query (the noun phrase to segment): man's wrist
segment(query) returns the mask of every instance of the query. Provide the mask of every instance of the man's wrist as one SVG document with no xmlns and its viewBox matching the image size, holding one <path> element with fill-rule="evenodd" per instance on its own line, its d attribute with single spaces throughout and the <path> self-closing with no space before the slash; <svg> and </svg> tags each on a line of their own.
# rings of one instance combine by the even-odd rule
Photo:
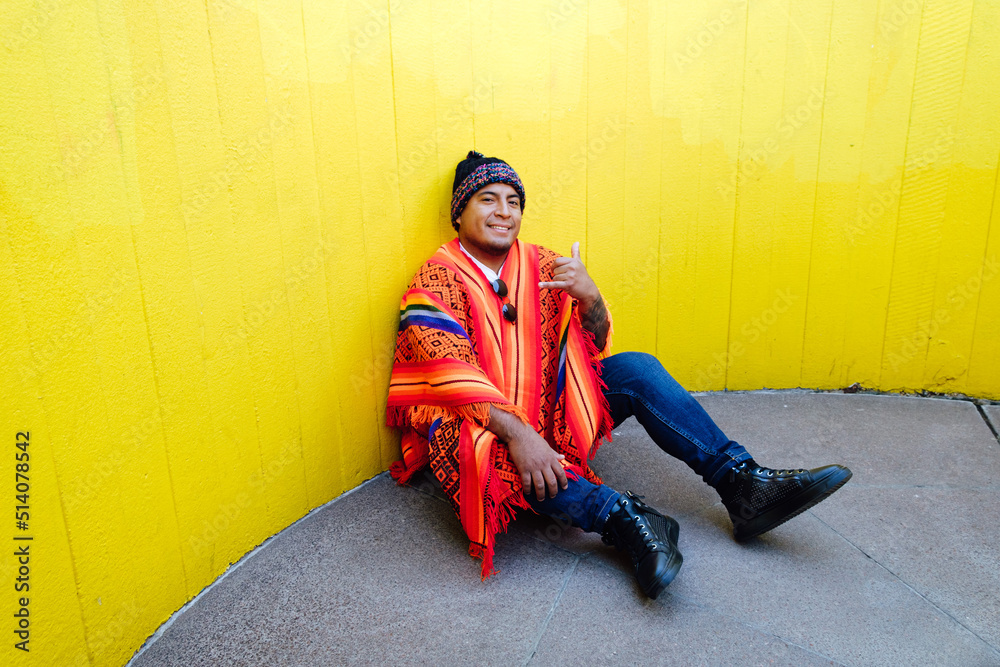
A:
<svg viewBox="0 0 1000 667">
<path fill-rule="evenodd" d="M 513 439 L 517 439 L 521 432 L 526 426 L 517 416 L 491 404 L 489 421 L 485 424 L 485 428 L 496 435 L 500 440 L 506 443 Z"/>
<path fill-rule="evenodd" d="M 603 350 L 606 345 L 610 324 L 609 315 L 603 300 L 598 290 L 597 298 L 587 304 L 581 300 L 579 304 L 579 316 L 582 327 L 591 333 L 594 337 L 594 342 L 598 350 Z"/>
<path fill-rule="evenodd" d="M 595 287 L 593 292 L 580 298 L 578 301 L 583 313 L 586 313 L 590 311 L 596 303 L 601 302 L 603 303 L 603 299 L 599 290 Z"/>
</svg>

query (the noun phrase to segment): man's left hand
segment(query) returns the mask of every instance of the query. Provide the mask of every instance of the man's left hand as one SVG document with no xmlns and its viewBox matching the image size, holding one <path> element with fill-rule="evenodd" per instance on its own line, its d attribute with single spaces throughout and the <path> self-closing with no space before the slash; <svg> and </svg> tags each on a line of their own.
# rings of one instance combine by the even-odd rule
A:
<svg viewBox="0 0 1000 667">
<path fill-rule="evenodd" d="M 579 300 L 586 308 L 601 298 L 600 293 L 596 285 L 589 275 L 580 257 L 579 242 L 575 242 L 572 247 L 570 257 L 560 257 L 554 260 L 552 280 L 547 282 L 540 282 L 539 287 L 543 289 L 561 289 L 574 298 Z"/>
<path fill-rule="evenodd" d="M 571 257 L 561 257 L 554 260 L 553 280 L 548 282 L 539 282 L 539 288 L 560 289 L 579 301 L 580 307 L 580 319 L 582 326 L 594 335 L 594 343 L 599 351 L 605 348 L 610 327 L 608 314 L 599 290 L 589 275 L 580 258 L 579 243 L 575 242 L 572 247 Z"/>
</svg>

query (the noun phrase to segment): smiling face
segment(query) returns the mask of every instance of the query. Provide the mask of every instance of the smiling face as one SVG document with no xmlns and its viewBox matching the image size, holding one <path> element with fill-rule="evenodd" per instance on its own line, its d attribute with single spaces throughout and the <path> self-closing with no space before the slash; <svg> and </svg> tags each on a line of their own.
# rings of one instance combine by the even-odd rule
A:
<svg viewBox="0 0 1000 667">
<path fill-rule="evenodd" d="M 512 186 L 505 183 L 493 183 L 485 186 L 474 193 L 460 215 L 458 235 L 460 241 L 467 251 L 480 261 L 496 270 L 502 265 L 510 248 L 516 239 L 520 228 L 522 214 L 520 197 Z"/>
</svg>

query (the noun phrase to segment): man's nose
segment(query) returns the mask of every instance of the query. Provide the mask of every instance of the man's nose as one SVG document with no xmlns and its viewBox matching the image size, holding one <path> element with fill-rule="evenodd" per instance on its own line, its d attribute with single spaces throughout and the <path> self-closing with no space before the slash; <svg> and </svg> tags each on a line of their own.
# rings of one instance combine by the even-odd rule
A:
<svg viewBox="0 0 1000 667">
<path fill-rule="evenodd" d="M 504 218 L 512 216 L 512 207 L 510 203 L 506 201 L 501 201 L 496 214 Z"/>
</svg>

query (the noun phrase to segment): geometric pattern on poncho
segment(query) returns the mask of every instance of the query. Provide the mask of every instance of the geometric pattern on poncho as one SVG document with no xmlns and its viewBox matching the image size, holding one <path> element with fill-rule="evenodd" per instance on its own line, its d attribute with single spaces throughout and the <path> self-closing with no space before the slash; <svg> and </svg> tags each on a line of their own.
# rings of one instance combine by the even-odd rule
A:
<svg viewBox="0 0 1000 667">
<path fill-rule="evenodd" d="M 463 452 L 471 452 L 480 441 L 483 445 L 494 437 L 481 427 L 483 416 L 476 411 L 475 429 L 463 427 L 471 413 L 448 403 L 438 403 L 441 407 L 401 398 L 421 387 L 422 376 L 412 371 L 414 360 L 450 359 L 479 369 L 479 353 L 495 339 L 496 323 L 485 324 L 491 331 L 478 331 L 473 300 L 464 281 L 484 279 L 457 254 L 457 240 L 441 248 L 463 272 L 463 279 L 452 268 L 432 260 L 424 264 L 414 277 L 403 300 L 390 396 L 389 424 L 403 427 L 403 459 L 391 468 L 394 477 L 402 484 L 422 465 L 429 465 L 460 521 L 470 513 L 469 499 L 462 499 Z M 567 326 L 569 300 L 560 290 L 538 290 L 537 343 L 527 343 L 537 353 L 537 429 L 574 471 L 594 483 L 601 482 L 587 464 L 603 437 L 610 437 L 610 421 L 599 375 L 600 367 L 592 335 L 576 322 L 569 322 L 576 335 L 573 351 L 576 366 L 567 365 L 577 386 L 572 395 L 578 398 L 581 385 L 594 396 L 586 418 L 596 429 L 594 441 L 583 439 L 580 447 L 574 440 L 564 411 L 569 387 L 560 393 L 558 382 L 563 329 Z M 464 524 L 471 539 L 470 554 L 483 558 L 483 577 L 492 572 L 493 534 L 502 532 L 516 507 L 526 507 L 520 475 L 509 456 L 506 445 L 496 440 L 489 450 L 489 470 L 482 479 L 473 506 L 480 502 L 487 529 L 482 540 L 474 539 L 469 524 Z M 532 247 L 538 273 L 532 277 L 514 270 L 526 286 L 534 280 L 551 281 L 556 254 L 542 247 L 519 245 L 526 253 Z M 451 376 L 444 375 L 432 380 L 449 386 Z M 527 267 L 523 260 L 509 257 L 514 266 Z M 480 340 L 481 335 L 493 336 L 489 341 Z M 604 352 L 610 349 L 610 332 Z M 518 315 L 531 317 L 526 310 Z M 579 422 L 583 413 L 575 411 Z M 516 280 L 508 285 L 515 290 Z"/>
</svg>

